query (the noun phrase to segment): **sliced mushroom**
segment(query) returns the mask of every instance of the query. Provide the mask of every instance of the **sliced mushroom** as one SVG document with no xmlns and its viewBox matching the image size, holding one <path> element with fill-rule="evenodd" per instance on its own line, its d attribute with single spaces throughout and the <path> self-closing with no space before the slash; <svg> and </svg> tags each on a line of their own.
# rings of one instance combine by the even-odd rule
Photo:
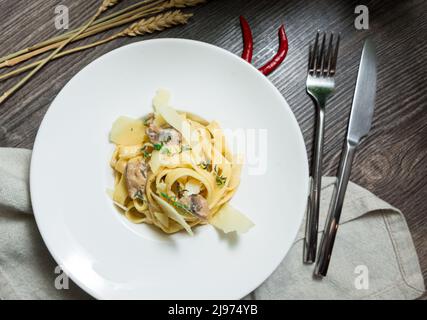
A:
<svg viewBox="0 0 427 320">
<path fill-rule="evenodd" d="M 146 133 L 148 137 L 153 144 L 159 143 L 159 133 L 160 129 L 155 125 L 152 123 L 150 123 L 146 130 Z"/>
<path fill-rule="evenodd" d="M 168 146 L 175 146 L 180 144 L 182 139 L 181 138 L 181 134 L 176 130 L 172 128 L 165 128 L 165 129 L 157 127 L 155 124 L 151 123 L 147 128 L 146 132 L 148 137 L 153 144 L 158 144 L 163 143 L 163 145 Z"/>
<path fill-rule="evenodd" d="M 137 198 L 142 199 L 144 195 L 147 178 L 147 166 L 142 158 L 134 158 L 129 160 L 126 167 L 125 173 L 126 183 L 128 191 L 129 196 L 133 199 Z"/>
<path fill-rule="evenodd" d="M 185 196 L 180 199 L 180 202 L 184 205 L 188 207 L 191 212 L 200 218 L 205 220 L 208 218 L 209 214 L 209 208 L 207 200 L 202 196 L 198 194 L 196 195 L 194 194 L 189 196 Z"/>
</svg>

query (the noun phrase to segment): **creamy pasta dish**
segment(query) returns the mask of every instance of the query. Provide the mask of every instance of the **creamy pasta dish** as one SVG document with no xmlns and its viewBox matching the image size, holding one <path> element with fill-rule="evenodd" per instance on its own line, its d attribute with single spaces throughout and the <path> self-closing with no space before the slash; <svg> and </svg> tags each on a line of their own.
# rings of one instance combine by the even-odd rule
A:
<svg viewBox="0 0 427 320">
<path fill-rule="evenodd" d="M 242 166 L 242 158 L 232 154 L 227 146 L 223 132 L 216 121 L 209 122 L 191 113 L 176 110 L 170 106 L 170 93 L 164 90 L 159 90 L 153 100 L 153 112 L 140 119 L 121 117 L 114 122 L 110 135 L 110 141 L 116 145 L 110 164 L 113 170 L 115 180 L 114 189 L 109 191 L 112 200 L 128 220 L 134 223 L 144 223 L 153 225 L 168 234 L 184 230 L 192 236 L 192 228 L 198 225 L 210 224 L 226 233 L 235 231 L 242 234 L 253 226 L 252 222 L 229 204 L 239 185 Z"/>
</svg>

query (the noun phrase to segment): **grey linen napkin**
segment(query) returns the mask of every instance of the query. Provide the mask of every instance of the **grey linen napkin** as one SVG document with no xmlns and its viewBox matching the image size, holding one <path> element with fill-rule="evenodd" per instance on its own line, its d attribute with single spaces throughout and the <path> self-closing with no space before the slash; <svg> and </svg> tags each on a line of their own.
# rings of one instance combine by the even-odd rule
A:
<svg viewBox="0 0 427 320">
<path fill-rule="evenodd" d="M 321 280 L 312 278 L 313 265 L 303 265 L 302 260 L 302 248 L 304 233 L 304 221 L 290 251 L 277 269 L 262 285 L 249 295 L 245 299 L 413 299 L 422 295 L 425 289 L 417 255 L 405 220 L 401 212 L 354 183 L 350 183 L 344 204 L 340 229 L 338 233 L 327 278 Z M 45 247 L 37 228 L 32 213 L 28 182 L 31 151 L 23 149 L 0 148 L 0 299 L 85 299 L 90 297 L 70 281 L 69 289 L 55 289 L 55 280 L 59 275 L 55 272 L 56 264 Z M 335 179 L 330 177 L 323 177 L 322 189 L 320 228 L 322 230 Z"/>
</svg>

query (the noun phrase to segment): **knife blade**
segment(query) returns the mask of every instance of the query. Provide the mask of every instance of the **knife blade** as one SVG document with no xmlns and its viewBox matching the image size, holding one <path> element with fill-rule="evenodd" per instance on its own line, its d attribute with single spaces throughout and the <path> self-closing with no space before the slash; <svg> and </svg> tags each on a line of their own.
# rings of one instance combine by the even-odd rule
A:
<svg viewBox="0 0 427 320">
<path fill-rule="evenodd" d="M 367 135 L 371 127 L 374 110 L 376 91 L 376 81 L 377 77 L 376 62 L 376 57 L 375 46 L 371 39 L 365 40 L 361 58 L 352 105 L 347 134 L 347 140 L 348 140 L 356 144 L 360 143 L 361 139 Z"/>
</svg>

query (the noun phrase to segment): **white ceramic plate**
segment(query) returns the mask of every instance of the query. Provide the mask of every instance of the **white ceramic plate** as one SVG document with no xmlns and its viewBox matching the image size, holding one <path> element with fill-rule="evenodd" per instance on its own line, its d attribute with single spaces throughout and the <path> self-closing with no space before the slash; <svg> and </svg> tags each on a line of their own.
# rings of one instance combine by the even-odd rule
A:
<svg viewBox="0 0 427 320">
<path fill-rule="evenodd" d="M 220 48 L 196 41 L 172 39 L 160 39 L 140 42 L 117 49 L 96 60 L 76 75 L 62 90 L 51 105 L 40 127 L 34 147 L 31 168 L 31 194 L 33 207 L 39 229 L 48 248 L 57 262 L 76 283 L 96 299 L 237 299 L 245 296 L 266 280 L 282 260 L 292 244 L 303 217 L 308 187 L 308 173 L 306 151 L 301 132 L 293 113 L 282 96 L 266 77 L 240 58 Z M 127 221 L 112 204 L 105 191 L 114 184 L 108 162 L 114 147 L 108 142 L 108 134 L 114 120 L 121 115 L 139 117 L 151 111 L 151 100 L 158 88 L 167 88 L 172 94 L 172 105 L 177 108 L 190 111 L 209 120 L 216 120 L 225 128 L 242 130 L 246 133 L 248 150 L 241 185 L 232 201 L 233 205 L 253 220 L 256 226 L 244 235 L 223 235 L 210 226 L 197 227 L 193 238 L 182 232 L 166 237 L 148 225 L 135 225 Z"/>
</svg>

